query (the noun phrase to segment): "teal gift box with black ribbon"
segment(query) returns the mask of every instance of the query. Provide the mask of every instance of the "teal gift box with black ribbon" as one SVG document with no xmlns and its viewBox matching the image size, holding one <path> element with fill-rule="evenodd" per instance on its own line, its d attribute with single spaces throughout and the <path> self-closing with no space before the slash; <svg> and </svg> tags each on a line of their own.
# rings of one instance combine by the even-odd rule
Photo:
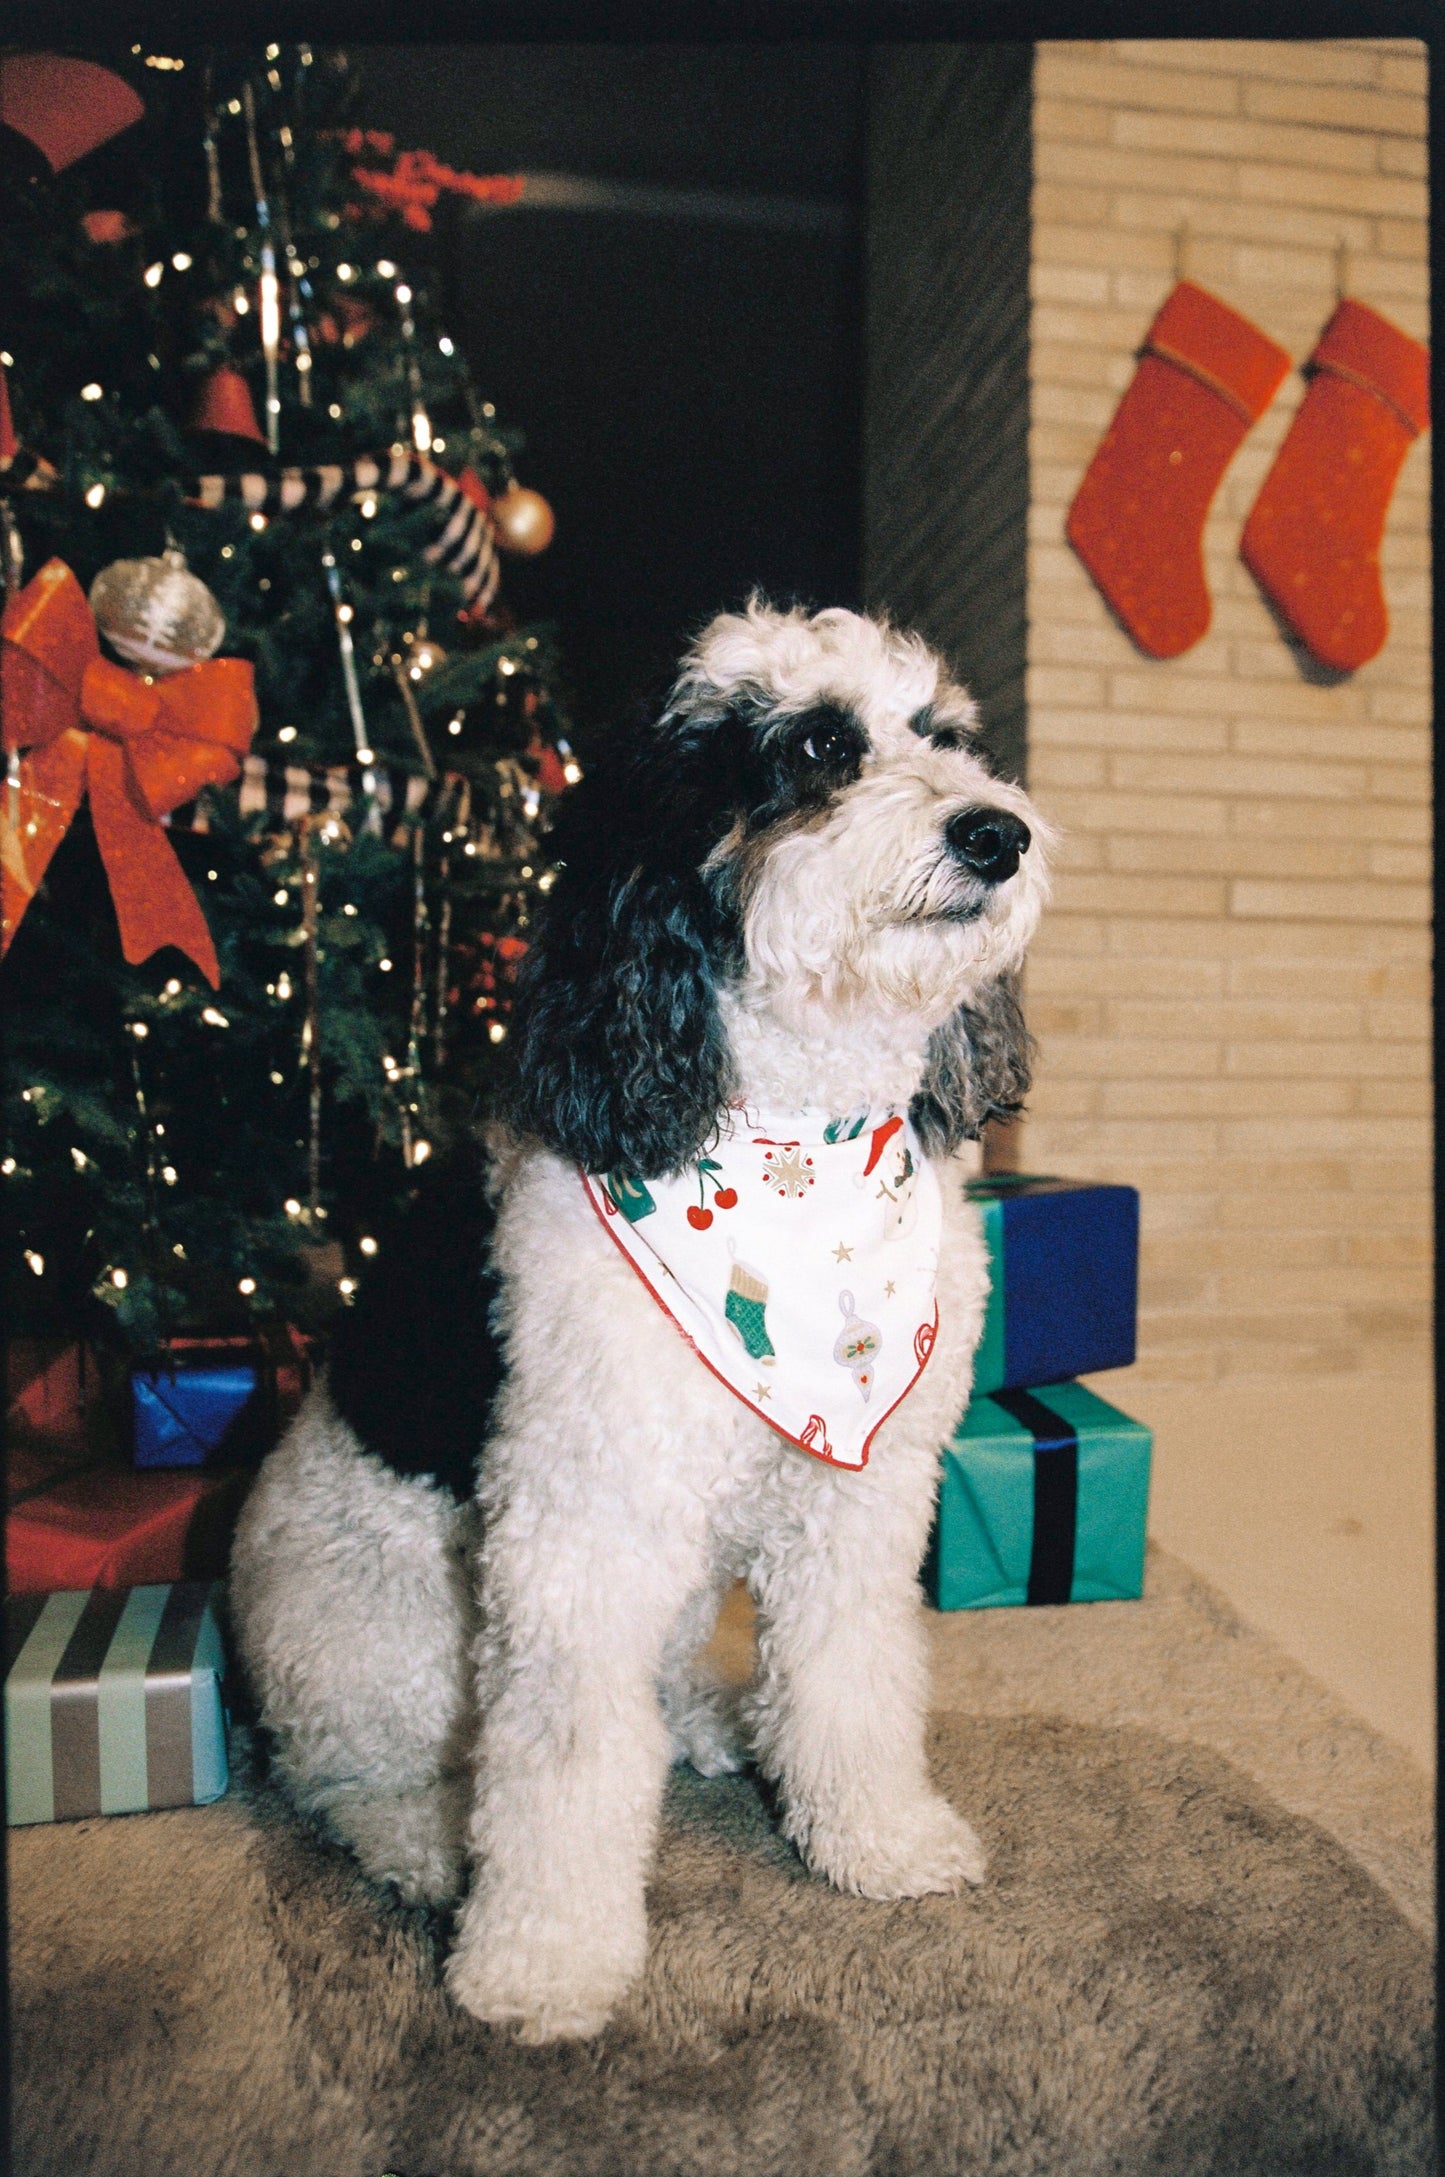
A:
<svg viewBox="0 0 1445 2177">
<path fill-rule="evenodd" d="M 222 1701 L 224 1658 L 211 1583 L 188 1582 L 14 1596 L 6 1600 L 5 1748 L 7 1820 L 11 1826 L 207 1803 L 222 1796 L 228 1784 L 226 1721 Z"/>
<path fill-rule="evenodd" d="M 941 1610 L 1138 1598 L 1142 1594 L 1152 1442 L 1151 1431 L 1076 1382 L 1052 1384 L 1043 1391 L 1002 1391 L 974 1397 L 944 1454 L 939 1499 L 923 1575 L 928 1598 Z"/>
</svg>

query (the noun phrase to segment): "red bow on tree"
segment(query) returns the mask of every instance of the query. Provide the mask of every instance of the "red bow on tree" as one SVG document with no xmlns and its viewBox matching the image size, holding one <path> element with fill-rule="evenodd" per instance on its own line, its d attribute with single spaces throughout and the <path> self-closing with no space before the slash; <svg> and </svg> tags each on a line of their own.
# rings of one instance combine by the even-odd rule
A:
<svg viewBox="0 0 1445 2177">
<path fill-rule="evenodd" d="M 220 983 L 219 966 L 207 922 L 159 818 L 209 786 L 235 779 L 258 723 L 251 664 L 230 658 L 195 664 L 153 683 L 101 657 L 96 625 L 78 581 L 62 560 L 52 558 L 4 609 L 0 697 L 5 751 L 23 751 L 18 780 L 6 787 L 0 832 L 0 957 L 7 949 L 53 855 L 87 791 L 98 846 L 106 869 L 126 959 L 136 965 L 164 945 L 174 945 L 193 960 L 214 988 Z"/>
</svg>

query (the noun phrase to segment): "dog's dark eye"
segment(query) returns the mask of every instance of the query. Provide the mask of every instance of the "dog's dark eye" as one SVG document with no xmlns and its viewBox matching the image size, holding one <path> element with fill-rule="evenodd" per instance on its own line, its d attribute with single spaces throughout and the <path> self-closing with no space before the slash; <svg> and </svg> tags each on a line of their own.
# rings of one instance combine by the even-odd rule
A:
<svg viewBox="0 0 1445 2177">
<path fill-rule="evenodd" d="M 802 755 L 812 763 L 825 765 L 841 763 L 849 753 L 846 738 L 839 729 L 830 724 L 816 728 L 807 734 L 802 743 Z"/>
</svg>

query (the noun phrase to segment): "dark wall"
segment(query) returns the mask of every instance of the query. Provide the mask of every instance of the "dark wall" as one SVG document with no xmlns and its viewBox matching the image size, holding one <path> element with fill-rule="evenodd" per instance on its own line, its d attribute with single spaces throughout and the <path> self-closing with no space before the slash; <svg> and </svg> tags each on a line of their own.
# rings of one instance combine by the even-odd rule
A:
<svg viewBox="0 0 1445 2177">
<path fill-rule="evenodd" d="M 871 55 L 868 81 L 867 374 L 865 441 L 865 593 L 870 607 L 885 607 L 947 653 L 980 704 L 990 744 L 1011 776 L 1024 776 L 1029 387 L 1028 383 L 1032 49 L 1026 45 L 881 46 Z"/>
<path fill-rule="evenodd" d="M 860 315 L 856 274 L 856 213 L 861 185 L 862 56 L 852 46 L 418 47 L 361 49 L 367 121 L 462 167 L 593 177 L 634 186 L 619 210 L 526 209 L 465 219 L 447 246 L 453 329 L 501 420 L 521 426 L 529 442 L 518 469 L 557 509 L 557 541 L 536 562 L 507 561 L 505 594 L 518 613 L 558 620 L 584 727 L 607 720 L 668 672 L 692 628 L 757 585 L 774 596 L 856 604 L 860 594 Z M 677 191 L 710 193 L 689 208 Z"/>
</svg>

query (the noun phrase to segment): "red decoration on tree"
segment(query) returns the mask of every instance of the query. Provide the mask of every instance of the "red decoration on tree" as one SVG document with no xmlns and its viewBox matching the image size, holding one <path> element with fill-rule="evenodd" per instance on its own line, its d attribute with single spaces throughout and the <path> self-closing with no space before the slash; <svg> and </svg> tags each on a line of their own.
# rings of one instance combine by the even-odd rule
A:
<svg viewBox="0 0 1445 2177">
<path fill-rule="evenodd" d="M 95 245 L 106 246 L 118 244 L 132 237 L 139 231 L 134 222 L 123 212 L 116 210 L 94 210 L 82 215 L 81 226 L 88 239 Z"/>
<path fill-rule="evenodd" d="M 1429 424 L 1429 350 L 1363 303 L 1346 299 L 1336 309 L 1305 367 L 1310 386 L 1250 514 L 1241 540 L 1240 555 L 1291 630 L 1321 662 L 1342 672 L 1353 671 L 1377 655 L 1387 636 L 1388 622 L 1379 573 L 1379 550 L 1389 503 L 1408 447 Z"/>
<path fill-rule="evenodd" d="M 264 445 L 265 439 L 257 421 L 249 385 L 243 375 L 233 367 L 224 366 L 214 371 L 202 382 L 190 423 L 190 429 L 247 438 Z"/>
<path fill-rule="evenodd" d="M 192 959 L 215 988 L 220 970 L 205 916 L 159 819 L 209 785 L 227 784 L 237 776 L 258 722 L 251 664 L 232 658 L 197 663 L 152 684 L 101 656 L 95 618 L 66 563 L 54 558 L 6 605 L 0 690 L 4 748 L 22 754 L 16 787 L 8 788 L 0 901 L 0 955 L 7 950 L 53 855 L 86 794 L 118 918 L 125 958 L 136 965 L 164 945 L 174 945 Z"/>
<path fill-rule="evenodd" d="M 1247 320 L 1192 282 L 1179 282 L 1146 334 L 1137 372 L 1074 498 L 1065 532 L 1106 599 L 1139 647 L 1158 659 L 1178 656 L 1206 632 L 1212 614 L 1201 552 L 1205 517 L 1229 462 L 1249 429 L 1268 406 L 1289 368 L 1289 356 Z"/>
<path fill-rule="evenodd" d="M 36 146 L 56 174 L 138 121 L 146 110 L 137 93 L 117 74 L 92 62 L 50 53 L 19 53 L 0 58 L 0 121 Z"/>
</svg>

